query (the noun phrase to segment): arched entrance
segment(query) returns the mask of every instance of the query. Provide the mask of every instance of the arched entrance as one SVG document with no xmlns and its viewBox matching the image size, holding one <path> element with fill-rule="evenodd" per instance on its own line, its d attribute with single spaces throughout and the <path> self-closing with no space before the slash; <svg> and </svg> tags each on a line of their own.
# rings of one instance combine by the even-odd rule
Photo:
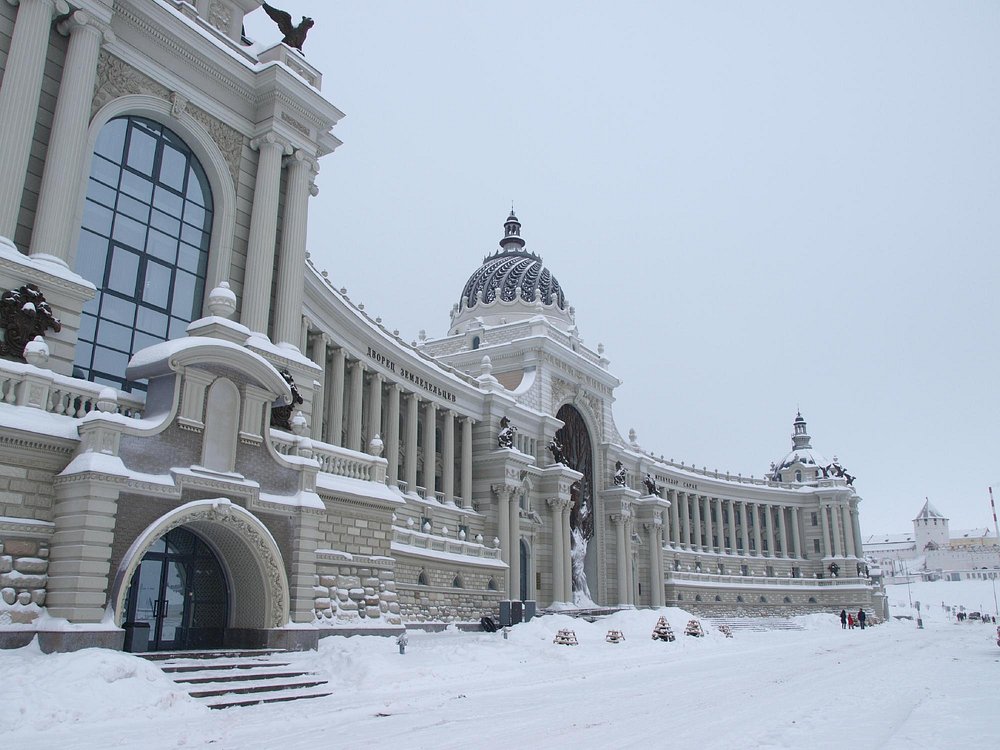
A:
<svg viewBox="0 0 1000 750">
<path fill-rule="evenodd" d="M 572 575 L 572 587 L 575 599 L 592 600 L 588 579 L 588 574 L 592 579 L 596 569 L 596 555 L 588 548 L 595 531 L 594 486 L 594 453 L 589 431 L 583 417 L 575 407 L 565 403 L 558 411 L 556 417 L 565 424 L 556 434 L 556 441 L 560 444 L 569 467 L 583 474 L 583 478 L 572 486 L 572 504 L 570 516 Z"/>
<path fill-rule="evenodd" d="M 252 513 L 224 498 L 193 501 L 172 510 L 146 528 L 133 542 L 120 562 L 109 599 L 116 623 L 124 626 L 132 616 L 143 617 L 150 625 L 153 648 L 209 648 L 211 639 L 218 639 L 217 628 L 222 627 L 221 646 L 252 642 L 265 631 L 283 627 L 289 620 L 290 591 L 280 551 L 270 532 Z"/>
<path fill-rule="evenodd" d="M 132 624 L 146 624 L 149 628 L 148 647 L 150 651 L 222 647 L 225 628 L 228 620 L 229 588 L 222 565 L 212 548 L 194 532 L 184 527 L 177 527 L 156 540 L 143 557 L 130 582 L 126 608 L 126 621 Z"/>
</svg>

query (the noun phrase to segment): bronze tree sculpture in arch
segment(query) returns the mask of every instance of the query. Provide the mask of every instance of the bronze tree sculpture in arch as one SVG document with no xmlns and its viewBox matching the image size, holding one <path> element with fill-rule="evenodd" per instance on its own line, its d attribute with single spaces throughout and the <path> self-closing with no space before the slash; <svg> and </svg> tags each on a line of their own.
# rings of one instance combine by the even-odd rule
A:
<svg viewBox="0 0 1000 750">
<path fill-rule="evenodd" d="M 556 417 L 565 424 L 556 434 L 556 441 L 562 448 L 567 465 L 583 475 L 582 479 L 572 486 L 572 505 L 570 517 L 570 525 L 573 532 L 579 532 L 579 538 L 586 542 L 592 538 L 594 533 L 593 490 L 593 451 L 589 431 L 579 411 L 570 404 L 565 404 L 558 411 Z M 586 583 L 582 572 L 574 564 L 573 579 L 573 591 L 586 590 Z M 573 548 L 577 545 L 578 535 L 574 533 L 571 536 Z"/>
</svg>

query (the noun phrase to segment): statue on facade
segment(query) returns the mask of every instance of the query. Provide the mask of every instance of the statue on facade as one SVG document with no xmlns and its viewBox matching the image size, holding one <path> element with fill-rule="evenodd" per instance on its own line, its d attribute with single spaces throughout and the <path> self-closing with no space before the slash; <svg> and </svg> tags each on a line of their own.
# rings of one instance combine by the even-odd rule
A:
<svg viewBox="0 0 1000 750">
<path fill-rule="evenodd" d="M 559 464 L 568 465 L 568 460 L 564 453 L 563 447 L 554 437 L 547 446 L 553 457 L 554 462 Z"/>
<path fill-rule="evenodd" d="M 287 370 L 281 369 L 280 374 L 289 386 L 291 390 L 291 400 L 288 404 L 276 402 L 271 411 L 270 426 L 289 431 L 292 430 L 291 418 L 295 406 L 304 403 L 303 399 L 294 382 L 292 375 Z"/>
<path fill-rule="evenodd" d="M 825 479 L 829 476 L 844 478 L 848 486 L 853 486 L 854 476 L 849 474 L 837 461 L 836 456 L 833 463 L 825 467 L 821 467 Z"/>
<path fill-rule="evenodd" d="M 280 32 L 284 35 L 282 42 L 287 45 L 301 51 L 307 34 L 314 24 L 313 19 L 303 16 L 301 21 L 297 26 L 293 26 L 291 16 L 288 12 L 278 9 L 264 2 L 262 7 L 267 14 L 276 24 Z"/>
<path fill-rule="evenodd" d="M 646 473 L 643 483 L 648 494 L 651 495 L 659 495 L 660 489 L 657 485 L 654 478 L 652 477 L 650 473 Z"/>
<path fill-rule="evenodd" d="M 510 420 L 505 416 L 500 419 L 500 429 L 497 438 L 499 448 L 505 448 L 509 449 L 513 448 L 514 438 L 517 428 L 510 425 Z"/>
<path fill-rule="evenodd" d="M 626 486 L 626 470 L 621 461 L 620 460 L 615 463 L 614 485 L 623 487 Z"/>
<path fill-rule="evenodd" d="M 36 285 L 29 283 L 19 288 L 5 291 L 0 298 L 0 329 L 4 329 L 4 337 L 0 344 L 0 356 L 9 356 L 24 361 L 24 347 L 37 336 L 42 336 L 49 327 L 55 332 L 61 331 L 61 322 L 54 315 L 44 296 Z"/>
</svg>

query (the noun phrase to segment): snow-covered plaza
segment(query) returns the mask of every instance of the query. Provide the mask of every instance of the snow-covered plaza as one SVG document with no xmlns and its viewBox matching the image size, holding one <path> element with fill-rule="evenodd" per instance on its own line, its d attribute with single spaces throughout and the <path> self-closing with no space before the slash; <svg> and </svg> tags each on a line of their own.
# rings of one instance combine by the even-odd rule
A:
<svg viewBox="0 0 1000 750">
<path fill-rule="evenodd" d="M 330 679 L 335 695 L 310 701 L 213 711 L 191 699 L 154 665 L 138 657 L 103 649 L 42 656 L 34 646 L 0 653 L 0 683 L 6 687 L 0 713 L 5 747 L 98 750 L 114 747 L 243 749 L 389 746 L 439 749 L 481 746 L 743 748 L 898 748 L 995 747 L 1000 743 L 995 686 L 1000 656 L 993 625 L 957 621 L 941 604 L 994 612 L 991 583 L 967 581 L 889 587 L 893 616 L 913 614 L 909 601 L 921 601 L 922 630 L 914 620 L 899 619 L 867 630 L 842 630 L 835 615 L 798 617 L 802 631 L 737 632 L 731 640 L 710 627 L 704 639 L 682 635 L 689 615 L 678 609 L 624 611 L 594 623 L 551 615 L 512 629 L 506 641 L 500 633 L 413 634 L 403 657 L 392 638 L 324 638 L 319 651 L 293 655 Z M 660 613 L 667 616 L 678 639 L 669 644 L 649 636 Z M 557 629 L 574 628 L 580 645 L 569 648 L 552 644 Z M 627 639 L 618 645 L 604 642 L 608 629 L 621 629 Z"/>
</svg>

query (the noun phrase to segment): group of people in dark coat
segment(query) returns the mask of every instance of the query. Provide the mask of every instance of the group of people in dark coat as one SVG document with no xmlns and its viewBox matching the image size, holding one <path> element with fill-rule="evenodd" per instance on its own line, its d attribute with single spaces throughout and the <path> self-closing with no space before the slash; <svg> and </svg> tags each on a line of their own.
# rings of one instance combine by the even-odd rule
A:
<svg viewBox="0 0 1000 750">
<path fill-rule="evenodd" d="M 843 629 L 854 629 L 855 625 L 859 625 L 861 629 L 865 629 L 866 621 L 867 617 L 863 609 L 859 609 L 857 615 L 847 613 L 845 609 L 841 609 L 840 618 Z"/>
</svg>

